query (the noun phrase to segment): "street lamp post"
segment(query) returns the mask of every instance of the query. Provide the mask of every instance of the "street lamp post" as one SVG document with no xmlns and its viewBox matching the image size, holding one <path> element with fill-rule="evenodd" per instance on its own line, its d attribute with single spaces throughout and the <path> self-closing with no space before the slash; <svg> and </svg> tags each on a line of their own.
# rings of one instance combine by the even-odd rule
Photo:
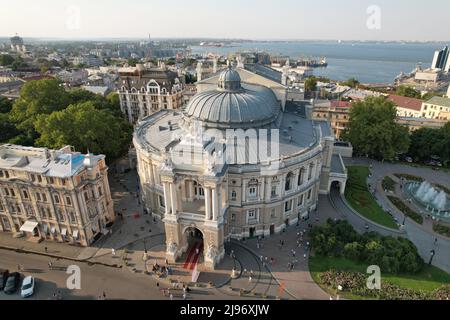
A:
<svg viewBox="0 0 450 320">
<path fill-rule="evenodd" d="M 435 254 L 435 250 L 434 249 L 430 251 L 430 256 L 429 265 L 431 266 L 433 258 L 434 258 Z"/>
</svg>

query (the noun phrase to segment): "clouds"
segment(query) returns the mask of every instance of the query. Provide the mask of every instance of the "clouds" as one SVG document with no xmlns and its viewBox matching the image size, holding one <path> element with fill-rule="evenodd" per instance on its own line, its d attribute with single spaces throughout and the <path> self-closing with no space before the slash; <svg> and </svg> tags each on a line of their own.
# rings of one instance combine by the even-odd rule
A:
<svg viewBox="0 0 450 320">
<path fill-rule="evenodd" d="M 450 12 L 450 2 L 446 0 L 431 0 L 426 2 L 418 0 L 398 0 L 394 1 L 382 0 L 320 0 L 316 1 L 304 0 L 174 0 L 170 1 L 156 0 L 42 0 L 38 1 L 26 0 L 15 0 L 2 7 L 2 18 L 0 22 L 1 36 L 8 36 L 17 32 L 26 37 L 61 37 L 65 38 L 94 37 L 145 37 L 149 32 L 155 37 L 210 37 L 272 39 L 356 39 L 379 40 L 447 40 L 450 21 L 446 15 Z M 380 28 L 367 28 L 369 15 L 367 10 L 372 4 L 380 8 Z"/>
</svg>

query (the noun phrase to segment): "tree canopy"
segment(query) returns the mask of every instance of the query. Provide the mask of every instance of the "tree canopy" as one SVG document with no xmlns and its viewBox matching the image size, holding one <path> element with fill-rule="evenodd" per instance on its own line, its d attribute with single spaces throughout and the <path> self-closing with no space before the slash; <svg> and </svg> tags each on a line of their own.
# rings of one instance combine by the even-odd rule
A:
<svg viewBox="0 0 450 320">
<path fill-rule="evenodd" d="M 50 79 L 27 82 L 21 89 L 20 96 L 14 103 L 11 109 L 5 100 L 0 100 L 0 128 L 0 141 L 29 146 L 37 145 L 52 148 L 57 148 L 67 145 L 73 145 L 78 151 L 84 151 L 88 149 L 96 153 L 104 153 L 111 160 L 123 154 L 127 149 L 131 140 L 132 129 L 124 119 L 120 109 L 119 99 L 117 93 L 112 93 L 105 97 L 79 88 L 66 91 L 57 80 Z"/>
<path fill-rule="evenodd" d="M 407 151 L 410 143 L 409 132 L 407 128 L 396 123 L 396 108 L 394 104 L 383 97 L 368 97 L 363 101 L 357 102 L 352 105 L 348 127 L 344 134 L 344 138 L 351 142 L 357 153 L 380 159 L 391 159 L 398 153 L 403 153 Z"/>
<path fill-rule="evenodd" d="M 318 80 L 314 77 L 308 77 L 305 81 L 304 85 L 305 87 L 305 91 L 309 92 L 313 92 L 316 91 L 317 81 Z"/>
<path fill-rule="evenodd" d="M 57 80 L 51 79 L 43 79 L 43 80 L 27 82 L 21 89 L 19 99 L 16 100 L 11 111 L 11 119 L 18 124 L 18 128 L 28 131 L 33 130 L 35 121 L 38 115 L 47 114 L 64 109 L 68 105 L 69 101 L 67 93 Z"/>
<path fill-rule="evenodd" d="M 11 55 L 7 54 L 0 54 L 0 65 L 4 66 L 8 66 L 12 64 L 13 63 L 15 59 Z"/>
<path fill-rule="evenodd" d="M 346 86 L 353 88 L 357 88 L 358 87 L 360 83 L 357 79 L 353 78 L 350 78 L 346 81 L 341 83 L 341 85 Z"/>
<path fill-rule="evenodd" d="M 420 99 L 421 97 L 421 93 L 410 86 L 402 85 L 396 88 L 396 94 L 402 96 L 407 97 Z"/>
<path fill-rule="evenodd" d="M 421 128 L 415 131 L 411 135 L 411 144 L 409 150 L 409 154 L 418 160 L 423 161 L 429 160 L 430 156 L 436 155 L 440 157 L 442 161 L 446 162 L 450 162 L 450 121 L 445 126 L 439 129 L 425 128 Z"/>
<path fill-rule="evenodd" d="M 54 148 L 60 148 L 66 145 L 70 145 L 74 146 L 76 150 L 83 151 L 90 150 L 91 152 L 104 154 L 109 158 L 116 158 L 126 151 L 131 141 L 131 136 L 132 128 L 124 119 L 115 117 L 109 111 L 105 110 L 97 109 L 93 102 L 90 101 L 77 104 L 69 105 L 66 109 L 54 112 L 49 115 L 40 115 L 37 120 L 36 125 L 36 129 L 40 136 L 36 141 L 38 145 Z"/>
</svg>

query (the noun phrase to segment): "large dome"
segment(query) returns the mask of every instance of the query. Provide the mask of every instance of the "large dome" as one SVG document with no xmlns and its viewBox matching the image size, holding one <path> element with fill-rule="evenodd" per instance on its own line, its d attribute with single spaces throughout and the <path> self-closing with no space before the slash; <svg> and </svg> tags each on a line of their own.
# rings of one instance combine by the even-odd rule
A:
<svg viewBox="0 0 450 320">
<path fill-rule="evenodd" d="M 200 93 L 194 96 L 186 108 L 184 114 L 189 118 L 195 120 L 199 120 L 209 127 L 220 128 L 250 128 L 265 125 L 274 121 L 280 110 L 280 108 L 274 93 L 269 89 L 262 86 L 246 84 L 241 84 L 241 79 L 238 72 L 230 68 L 220 73 L 217 89 Z"/>
</svg>

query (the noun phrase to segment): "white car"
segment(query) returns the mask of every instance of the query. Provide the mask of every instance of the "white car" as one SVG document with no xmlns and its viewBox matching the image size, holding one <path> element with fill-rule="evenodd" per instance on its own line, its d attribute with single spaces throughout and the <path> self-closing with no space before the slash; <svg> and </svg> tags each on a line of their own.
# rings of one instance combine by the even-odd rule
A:
<svg viewBox="0 0 450 320">
<path fill-rule="evenodd" d="M 22 282 L 21 293 L 22 298 L 26 298 L 31 296 L 34 294 L 35 286 L 35 279 L 31 276 L 26 276 Z"/>
</svg>

